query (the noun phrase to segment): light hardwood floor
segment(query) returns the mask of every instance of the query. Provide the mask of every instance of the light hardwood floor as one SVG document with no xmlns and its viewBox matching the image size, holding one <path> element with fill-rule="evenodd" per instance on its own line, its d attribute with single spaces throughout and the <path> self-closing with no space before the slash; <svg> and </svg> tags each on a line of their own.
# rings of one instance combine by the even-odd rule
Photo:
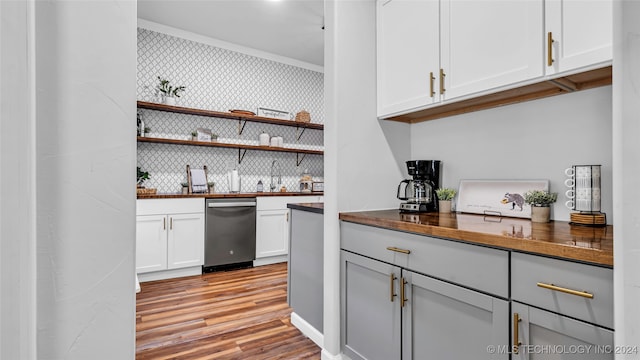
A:
<svg viewBox="0 0 640 360">
<path fill-rule="evenodd" d="M 253 268 L 213 273 L 190 277 L 142 283 L 141 292 L 137 294 L 136 335 L 136 360 L 187 359 L 230 359 L 255 360 L 278 359 L 320 359 L 320 348 L 289 323 L 290 310 L 287 303 L 287 263 L 281 263 Z"/>
</svg>

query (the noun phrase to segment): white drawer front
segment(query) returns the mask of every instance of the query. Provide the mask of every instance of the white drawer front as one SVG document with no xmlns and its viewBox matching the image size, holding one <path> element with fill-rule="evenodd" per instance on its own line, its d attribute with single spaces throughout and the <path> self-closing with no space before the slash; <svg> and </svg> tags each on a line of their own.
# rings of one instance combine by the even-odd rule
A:
<svg viewBox="0 0 640 360">
<path fill-rule="evenodd" d="M 341 248 L 356 253 L 403 267 L 410 270 L 503 297 L 508 298 L 509 255 L 506 251 L 425 236 L 412 234 L 345 222 L 341 222 Z M 386 249 L 390 247 L 399 250 L 410 250 L 409 254 Z"/>
<path fill-rule="evenodd" d="M 308 196 L 257 196 L 257 210 L 274 210 L 287 209 L 287 203 L 299 203 L 322 202 L 324 197 L 320 195 L 310 195 Z"/>
<path fill-rule="evenodd" d="M 165 199 L 138 199 L 136 202 L 136 214 L 139 215 L 174 214 L 185 213 L 204 213 L 204 198 L 167 198 Z"/>
<path fill-rule="evenodd" d="M 512 299 L 521 302 L 609 328 L 613 328 L 613 273 L 612 269 L 566 261 L 513 252 L 512 257 L 512 272 L 511 277 Z M 582 294 L 574 294 L 563 292 L 565 289 L 577 291 Z M 548 284 L 557 287 L 553 289 L 545 288 Z M 593 295 L 593 299 L 581 295 L 587 295 Z"/>
</svg>

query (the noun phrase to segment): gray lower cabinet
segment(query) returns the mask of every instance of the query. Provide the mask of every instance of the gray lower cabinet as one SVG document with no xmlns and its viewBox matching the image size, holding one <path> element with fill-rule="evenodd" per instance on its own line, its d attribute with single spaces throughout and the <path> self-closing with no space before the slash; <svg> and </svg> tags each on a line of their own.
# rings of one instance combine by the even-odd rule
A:
<svg viewBox="0 0 640 360">
<path fill-rule="evenodd" d="M 341 301 L 342 313 L 341 336 L 343 352 L 352 359 L 387 360 L 399 358 L 401 350 L 401 311 L 399 303 L 399 280 L 402 268 L 345 251 L 341 251 L 342 297 Z"/>
<path fill-rule="evenodd" d="M 508 353 L 496 354 L 486 350 L 492 345 L 507 348 L 509 335 L 509 305 L 508 301 L 442 281 L 395 266 L 342 250 L 342 342 L 343 352 L 352 359 L 386 360 L 391 359 L 415 360 L 432 359 L 508 359 Z"/>
<path fill-rule="evenodd" d="M 568 360 L 599 360 L 614 359 L 613 331 L 598 326 L 513 301 L 512 303 L 513 349 L 514 353 L 512 359 L 517 360 L 557 359 Z"/>
<path fill-rule="evenodd" d="M 409 271 L 403 271 L 403 279 L 406 283 L 406 295 L 407 301 L 403 310 L 403 341 L 402 360 L 445 359 L 482 359 L 493 360 L 508 359 L 508 353 L 500 354 L 489 352 L 489 346 L 505 346 L 509 337 L 509 305 L 508 301 L 457 286 Z"/>
</svg>

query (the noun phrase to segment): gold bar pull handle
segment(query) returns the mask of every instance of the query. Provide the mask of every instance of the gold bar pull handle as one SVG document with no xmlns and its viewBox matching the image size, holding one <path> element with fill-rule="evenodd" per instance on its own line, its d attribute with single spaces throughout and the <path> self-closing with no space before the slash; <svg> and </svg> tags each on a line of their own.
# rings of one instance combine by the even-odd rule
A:
<svg viewBox="0 0 640 360">
<path fill-rule="evenodd" d="M 553 58 L 553 44 L 554 40 L 553 39 L 552 32 L 548 32 L 547 43 L 547 64 L 548 66 L 552 66 L 554 61 Z"/>
<path fill-rule="evenodd" d="M 172 230 L 173 226 L 173 219 L 171 216 L 170 221 L 170 230 Z"/>
<path fill-rule="evenodd" d="M 407 300 L 405 296 L 405 286 L 407 283 L 407 282 L 404 277 L 401 278 L 400 289 L 400 304 L 402 309 L 405 305 L 405 303 Z"/>
<path fill-rule="evenodd" d="M 163 230 L 166 230 L 166 218 L 167 217 L 163 218 Z"/>
<path fill-rule="evenodd" d="M 518 354 L 519 350 L 519 346 L 522 344 L 519 340 L 519 323 L 521 320 L 518 313 L 514 313 L 513 316 L 513 349 L 512 349 L 514 354 Z"/>
<path fill-rule="evenodd" d="M 446 91 L 444 83 L 444 79 L 446 75 L 443 69 L 440 69 L 440 94 L 444 94 L 445 90 Z"/>
<path fill-rule="evenodd" d="M 386 249 L 390 251 L 397 252 L 405 254 L 410 254 L 411 252 L 410 250 L 398 248 L 396 247 L 387 247 Z"/>
<path fill-rule="evenodd" d="M 591 299 L 595 298 L 593 294 L 586 291 L 580 291 L 566 288 L 557 286 L 553 284 L 549 284 L 538 282 L 536 286 L 551 290 L 565 293 Z"/>
<path fill-rule="evenodd" d="M 398 295 L 394 293 L 394 282 L 397 278 L 394 273 L 391 273 L 390 276 L 390 301 L 393 302 L 394 302 L 394 297 L 396 297 Z"/>
<path fill-rule="evenodd" d="M 430 97 L 434 97 L 435 96 L 434 85 L 435 78 L 432 71 L 429 75 L 430 79 L 429 81 L 430 83 Z"/>
</svg>

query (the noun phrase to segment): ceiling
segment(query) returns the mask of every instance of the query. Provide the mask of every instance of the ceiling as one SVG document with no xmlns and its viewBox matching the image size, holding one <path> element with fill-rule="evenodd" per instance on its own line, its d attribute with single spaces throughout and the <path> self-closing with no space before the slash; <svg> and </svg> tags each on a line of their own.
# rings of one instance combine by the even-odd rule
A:
<svg viewBox="0 0 640 360">
<path fill-rule="evenodd" d="M 323 0 L 138 0 L 138 17 L 145 20 L 235 44 L 294 59 L 323 67 L 324 42 L 323 31 Z"/>
</svg>

